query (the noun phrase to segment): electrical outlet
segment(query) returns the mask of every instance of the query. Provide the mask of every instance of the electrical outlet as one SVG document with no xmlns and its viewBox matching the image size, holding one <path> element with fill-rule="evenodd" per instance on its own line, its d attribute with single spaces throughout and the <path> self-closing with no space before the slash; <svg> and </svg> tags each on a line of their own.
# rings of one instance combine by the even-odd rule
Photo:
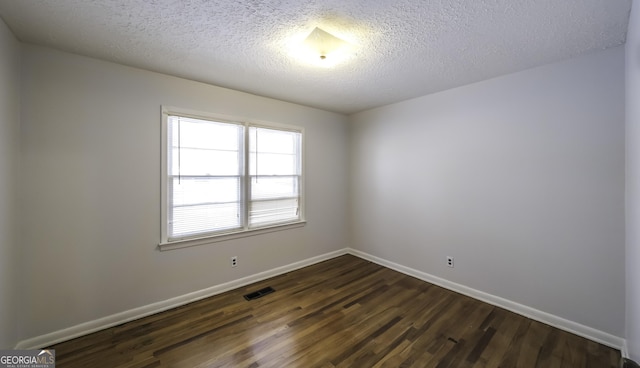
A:
<svg viewBox="0 0 640 368">
<path fill-rule="evenodd" d="M 237 267 L 238 263 L 238 257 L 236 256 L 234 256 L 230 258 L 231 262 L 231 266 L 233 267 Z"/>
<path fill-rule="evenodd" d="M 447 266 L 453 268 L 454 266 L 454 258 L 450 256 L 447 256 L 446 258 Z"/>
</svg>

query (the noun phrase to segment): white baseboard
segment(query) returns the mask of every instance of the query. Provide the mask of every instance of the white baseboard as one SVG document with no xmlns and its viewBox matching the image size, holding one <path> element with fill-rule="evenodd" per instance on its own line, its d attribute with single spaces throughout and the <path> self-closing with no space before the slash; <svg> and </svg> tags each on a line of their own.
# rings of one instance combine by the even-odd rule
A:
<svg viewBox="0 0 640 368">
<path fill-rule="evenodd" d="M 458 284 L 366 253 L 352 248 L 347 248 L 321 255 L 229 282 L 159 302 L 115 314 L 21 341 L 16 345 L 16 349 L 32 349 L 43 348 L 61 342 L 161 312 L 228 291 L 295 270 L 346 254 L 350 254 L 402 273 L 499 307 L 605 345 L 620 350 L 623 357 L 628 357 L 626 341 L 622 338 L 610 334 L 512 301 Z"/>
<path fill-rule="evenodd" d="M 148 316 L 222 293 L 298 269 L 346 254 L 348 249 L 343 249 L 332 252 L 266 271 L 229 282 L 180 296 L 118 313 L 39 336 L 20 341 L 16 346 L 16 350 L 24 350 L 44 348 L 60 342 L 65 341 Z"/>
<path fill-rule="evenodd" d="M 533 308 L 453 282 L 440 278 L 430 274 L 407 267 L 366 253 L 355 249 L 348 248 L 347 251 L 350 254 L 419 279 L 442 287 L 490 304 L 513 312 L 560 329 L 605 345 L 621 351 L 625 345 L 625 339 L 610 334 Z"/>
<path fill-rule="evenodd" d="M 629 353 L 628 350 L 628 345 L 626 340 L 625 340 L 621 349 L 621 354 L 622 358 L 625 358 L 630 359 Z"/>
</svg>

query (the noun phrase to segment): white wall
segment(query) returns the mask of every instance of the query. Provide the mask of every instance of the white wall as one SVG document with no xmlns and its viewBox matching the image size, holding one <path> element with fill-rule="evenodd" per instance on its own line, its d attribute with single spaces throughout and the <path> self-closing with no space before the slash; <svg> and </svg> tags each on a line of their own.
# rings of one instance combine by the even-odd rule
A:
<svg viewBox="0 0 640 368">
<path fill-rule="evenodd" d="M 25 107 L 22 118 L 24 155 L 23 172 L 24 207 L 23 218 L 26 259 L 21 271 L 26 291 L 22 300 L 24 315 L 20 338 L 25 339 L 234 280 L 346 247 L 347 141 L 348 128 L 345 116 L 302 106 L 33 46 L 24 46 L 24 76 L 22 102 Z M 244 117 L 304 127 L 306 131 L 306 203 L 308 223 L 305 227 L 195 247 L 164 252 L 155 250 L 160 238 L 160 113 L 162 104 L 189 109 Z M 239 267 L 231 269 L 229 256 L 239 255 Z"/>
<path fill-rule="evenodd" d="M 626 208 L 627 214 L 626 225 L 626 327 L 626 336 L 628 347 L 628 351 L 632 359 L 640 362 L 640 102 L 640 51 L 640 4 L 637 0 L 633 2 L 626 44 L 626 154 Z"/>
<path fill-rule="evenodd" d="M 624 46 L 352 115 L 351 179 L 352 246 L 365 253 L 607 333 L 620 339 L 624 333 Z M 445 256 L 455 256 L 455 269 L 445 267 Z"/>
<path fill-rule="evenodd" d="M 3 21 L 0 18 L 0 350 L 15 347 L 18 315 L 17 286 L 19 251 L 18 247 L 19 241 L 18 225 L 16 212 L 18 208 L 18 166 L 20 149 L 19 145 L 20 103 L 20 45 Z"/>
</svg>

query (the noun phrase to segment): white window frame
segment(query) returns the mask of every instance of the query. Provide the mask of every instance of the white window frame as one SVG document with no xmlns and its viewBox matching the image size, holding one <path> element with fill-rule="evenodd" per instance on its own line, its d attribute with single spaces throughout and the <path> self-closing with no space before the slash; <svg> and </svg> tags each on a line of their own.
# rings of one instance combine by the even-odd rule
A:
<svg viewBox="0 0 640 368">
<path fill-rule="evenodd" d="M 157 248 L 161 251 L 188 247 L 267 233 L 301 227 L 306 224 L 305 213 L 305 153 L 305 139 L 304 128 L 296 126 L 260 121 L 238 117 L 196 111 L 168 106 L 162 106 L 161 112 L 162 116 L 161 141 L 161 240 Z M 182 239 L 168 239 L 168 194 L 168 163 L 169 159 L 168 138 L 168 117 L 173 115 L 190 118 L 237 124 L 245 127 L 245 141 L 250 127 L 293 131 L 301 134 L 300 144 L 301 166 L 299 190 L 300 195 L 299 204 L 299 221 L 250 228 L 247 221 L 248 201 L 244 201 L 244 206 L 245 219 L 242 229 L 233 231 L 199 237 L 193 237 Z M 247 171 L 248 149 L 248 142 L 245 142 L 245 171 L 244 180 L 248 181 L 250 177 Z M 249 185 L 243 184 L 245 198 L 249 198 L 248 191 Z"/>
</svg>

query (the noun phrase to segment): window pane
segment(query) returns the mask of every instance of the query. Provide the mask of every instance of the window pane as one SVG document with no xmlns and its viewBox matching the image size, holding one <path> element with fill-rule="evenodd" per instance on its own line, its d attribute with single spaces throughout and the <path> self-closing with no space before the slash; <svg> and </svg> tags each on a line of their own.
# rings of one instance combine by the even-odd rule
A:
<svg viewBox="0 0 640 368">
<path fill-rule="evenodd" d="M 169 175 L 240 175 L 242 168 L 242 148 L 244 139 L 243 132 L 244 127 L 236 124 L 216 122 L 182 117 L 169 116 L 169 154 Z"/>
<path fill-rule="evenodd" d="M 222 175 L 239 175 L 241 170 L 240 161 L 240 152 L 236 151 L 207 150 L 201 149 L 182 148 L 173 148 L 173 160 L 170 174 L 175 175 L 188 176 L 205 175 L 209 176 Z"/>
<path fill-rule="evenodd" d="M 169 148 L 168 167 L 168 238 L 195 237 L 209 233 L 242 228 L 242 176 L 244 136 L 244 127 L 241 125 L 174 116 L 168 117 Z"/>
<path fill-rule="evenodd" d="M 249 173 L 252 177 L 250 184 L 249 223 L 250 227 L 256 227 L 299 220 L 299 204 L 300 164 L 301 160 L 300 147 L 300 133 L 296 132 L 254 127 L 249 127 Z"/>
<path fill-rule="evenodd" d="M 227 230 L 241 227 L 241 186 L 240 177 L 220 178 L 174 178 L 172 180 L 172 208 L 169 221 L 171 231 L 169 236 L 173 238 Z"/>
<path fill-rule="evenodd" d="M 172 147 L 178 147 L 212 149 L 238 151 L 240 147 L 239 135 L 243 128 L 241 125 L 182 117 L 170 116 L 169 119 Z"/>
<path fill-rule="evenodd" d="M 208 178 L 173 177 L 173 183 L 172 187 L 173 191 L 172 202 L 173 206 L 179 206 L 209 203 L 217 203 L 240 202 L 240 194 L 241 188 L 240 177 Z"/>
<path fill-rule="evenodd" d="M 263 153 L 262 152 L 257 154 L 253 152 L 250 156 L 251 175 L 295 175 L 299 174 L 298 169 L 298 161 L 296 155 Z"/>
<path fill-rule="evenodd" d="M 241 227 L 240 218 L 240 205 L 238 201 L 233 203 L 211 204 L 190 206 L 178 207 L 173 208 L 173 221 L 169 223 L 170 232 L 169 237 L 175 238 L 219 231 L 228 230 Z"/>
<path fill-rule="evenodd" d="M 301 134 L 298 132 L 285 131 L 263 128 L 251 127 L 249 131 L 249 159 L 250 175 L 300 175 L 300 140 Z"/>
<path fill-rule="evenodd" d="M 299 177 L 295 176 L 290 176 L 288 177 L 264 177 L 252 178 L 251 183 L 251 197 L 253 200 L 264 199 L 271 199 L 287 197 L 298 197 L 298 187 Z"/>
<path fill-rule="evenodd" d="M 298 202 L 298 198 L 294 198 L 292 199 L 285 199 L 261 201 L 252 201 L 250 205 L 249 216 L 249 223 L 252 227 L 285 222 L 295 221 L 299 219 Z"/>
<path fill-rule="evenodd" d="M 250 139 L 250 151 L 254 152 L 258 151 L 263 152 L 293 154 L 297 154 L 300 134 L 299 132 L 287 131 L 272 129 L 257 127 L 251 127 L 249 131 Z"/>
</svg>

